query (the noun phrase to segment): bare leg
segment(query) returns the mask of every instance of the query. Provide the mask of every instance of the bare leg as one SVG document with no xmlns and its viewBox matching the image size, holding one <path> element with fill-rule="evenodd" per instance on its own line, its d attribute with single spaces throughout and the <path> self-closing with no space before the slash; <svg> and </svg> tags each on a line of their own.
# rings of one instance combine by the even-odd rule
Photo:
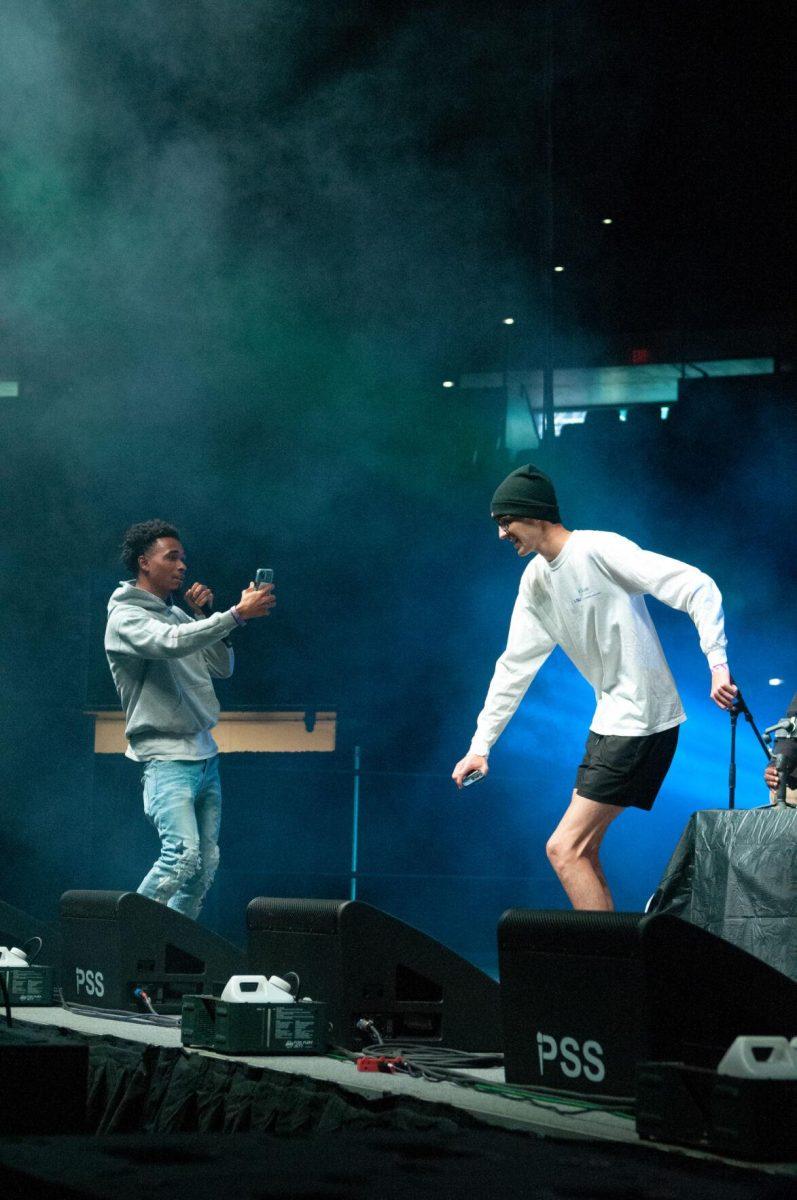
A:
<svg viewBox="0 0 797 1200">
<path fill-rule="evenodd" d="M 598 849 L 589 860 L 591 864 L 604 893 L 606 911 L 614 911 L 614 905 L 613 900 L 598 854 Z"/>
<path fill-rule="evenodd" d="M 600 845 L 611 822 L 623 811 L 623 807 L 600 803 L 583 797 L 574 790 L 568 809 L 546 845 L 547 855 L 574 908 L 599 911 L 613 911 L 614 903 L 599 858 Z"/>
</svg>

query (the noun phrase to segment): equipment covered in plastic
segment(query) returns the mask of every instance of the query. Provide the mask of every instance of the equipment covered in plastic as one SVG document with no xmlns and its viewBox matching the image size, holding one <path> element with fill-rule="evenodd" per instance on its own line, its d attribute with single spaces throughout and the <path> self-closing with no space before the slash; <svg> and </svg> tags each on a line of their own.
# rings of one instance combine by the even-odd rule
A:
<svg viewBox="0 0 797 1200">
<path fill-rule="evenodd" d="M 695 812 L 690 818 L 647 911 L 675 915 L 733 943 L 792 978 L 797 978 L 797 808 L 780 805 L 744 810 L 704 810 Z"/>
</svg>

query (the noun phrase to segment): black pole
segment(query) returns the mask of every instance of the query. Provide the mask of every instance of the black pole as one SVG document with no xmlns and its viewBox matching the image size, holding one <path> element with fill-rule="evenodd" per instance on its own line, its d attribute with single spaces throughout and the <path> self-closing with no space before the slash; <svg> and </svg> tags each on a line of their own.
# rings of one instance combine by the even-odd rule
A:
<svg viewBox="0 0 797 1200">
<path fill-rule="evenodd" d="M 731 740 L 729 774 L 729 790 L 728 809 L 735 809 L 736 771 L 736 734 L 739 709 L 735 705 L 730 709 L 731 733 Z"/>
<path fill-rule="evenodd" d="M 743 697 L 739 688 L 734 707 L 738 709 L 744 716 L 746 720 L 751 727 L 769 762 L 771 756 L 770 752 Z"/>
<path fill-rule="evenodd" d="M 751 727 L 769 762 L 772 756 L 766 744 L 742 695 L 741 690 L 737 686 L 737 694 L 729 713 L 731 724 L 731 740 L 729 774 L 729 795 L 728 808 L 732 810 L 735 806 L 736 774 L 736 733 L 738 718 L 741 712 Z"/>
<path fill-rule="evenodd" d="M 544 174 L 543 250 L 542 254 L 543 284 L 544 343 L 543 350 L 542 441 L 545 446 L 552 446 L 554 438 L 554 311 L 553 273 L 554 237 L 553 121 L 552 115 L 553 97 L 553 23 L 552 0 L 546 0 L 544 12 L 543 114 Z"/>
</svg>

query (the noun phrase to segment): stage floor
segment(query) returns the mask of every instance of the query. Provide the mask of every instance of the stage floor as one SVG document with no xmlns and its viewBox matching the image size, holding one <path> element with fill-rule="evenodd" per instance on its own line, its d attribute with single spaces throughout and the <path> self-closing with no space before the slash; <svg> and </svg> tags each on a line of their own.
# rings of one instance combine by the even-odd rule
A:
<svg viewBox="0 0 797 1200">
<path fill-rule="evenodd" d="M 357 1071 L 353 1062 L 332 1056 L 235 1056 L 231 1058 L 205 1050 L 185 1048 L 188 1053 L 326 1082 L 364 1097 L 405 1096 L 417 1101 L 458 1109 L 486 1125 L 552 1138 L 622 1144 L 666 1154 L 718 1162 L 775 1175 L 795 1174 L 797 1165 L 784 1163 L 752 1163 L 724 1158 L 698 1150 L 652 1143 L 638 1137 L 633 1117 L 595 1109 L 561 1099 L 552 1102 L 543 1097 L 517 1098 L 445 1082 Z M 113 1037 L 128 1042 L 174 1049 L 180 1047 L 180 1029 L 77 1013 L 59 1007 L 12 1009 L 15 1019 L 33 1026 L 59 1028 L 94 1037 Z M 463 1071 L 459 1074 L 482 1085 L 504 1086 L 503 1068 Z"/>
</svg>

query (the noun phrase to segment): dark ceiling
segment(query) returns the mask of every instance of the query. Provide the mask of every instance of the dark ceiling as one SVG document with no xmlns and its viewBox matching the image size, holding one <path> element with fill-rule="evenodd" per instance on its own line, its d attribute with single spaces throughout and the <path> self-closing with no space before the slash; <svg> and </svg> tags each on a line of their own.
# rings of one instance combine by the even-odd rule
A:
<svg viewBox="0 0 797 1200">
<path fill-rule="evenodd" d="M 483 365 L 495 356 L 495 329 L 509 311 L 519 321 L 521 357 L 537 355 L 544 291 L 546 46 L 551 45 L 554 255 L 566 269 L 555 278 L 556 325 L 570 356 L 600 357 L 652 337 L 654 330 L 789 329 L 793 318 L 791 57 L 786 3 L 589 0 L 507 4 L 252 0 L 140 0 L 124 6 L 104 0 L 10 0 L 0 58 L 5 159 L 24 181 L 1 195 L 0 274 L 3 326 L 22 331 L 26 345 L 82 344 L 115 337 L 106 309 L 92 338 L 79 321 L 103 291 L 129 288 L 134 265 L 136 295 L 114 296 L 116 326 L 141 344 L 149 335 L 137 325 L 141 307 L 177 306 L 159 274 L 168 263 L 168 284 L 184 273 L 197 321 L 207 314 L 203 345 L 227 314 L 239 326 L 242 295 L 278 278 L 285 320 L 311 321 L 401 375 L 433 380 L 439 369 Z M 51 202 L 48 176 L 61 170 L 56 203 Z"/>
</svg>

